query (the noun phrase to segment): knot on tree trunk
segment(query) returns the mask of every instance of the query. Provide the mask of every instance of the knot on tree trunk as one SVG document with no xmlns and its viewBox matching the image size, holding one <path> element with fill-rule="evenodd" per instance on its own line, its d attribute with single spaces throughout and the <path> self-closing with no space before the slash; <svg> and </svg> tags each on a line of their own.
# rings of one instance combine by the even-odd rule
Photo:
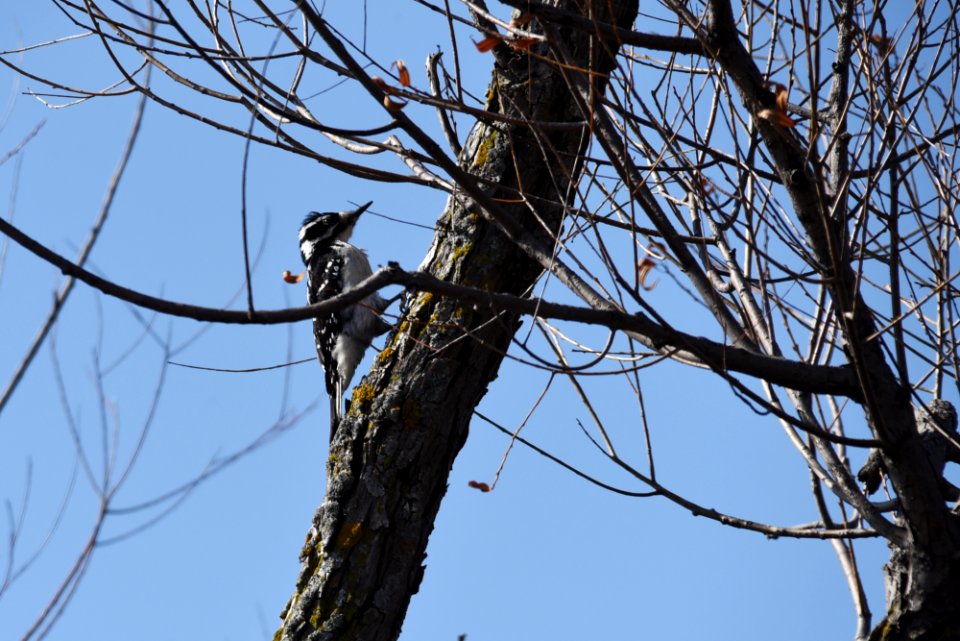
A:
<svg viewBox="0 0 960 641">
<path fill-rule="evenodd" d="M 914 413 L 918 432 L 928 459 L 942 480 L 942 489 L 945 500 L 957 501 L 960 497 L 960 490 L 943 477 L 946 462 L 960 463 L 960 441 L 957 437 L 958 416 L 955 406 L 950 402 L 937 398 L 927 405 L 916 408 Z M 877 491 L 885 474 L 884 464 L 879 450 L 872 450 L 856 476 L 863 485 L 864 491 L 869 495 Z"/>
</svg>

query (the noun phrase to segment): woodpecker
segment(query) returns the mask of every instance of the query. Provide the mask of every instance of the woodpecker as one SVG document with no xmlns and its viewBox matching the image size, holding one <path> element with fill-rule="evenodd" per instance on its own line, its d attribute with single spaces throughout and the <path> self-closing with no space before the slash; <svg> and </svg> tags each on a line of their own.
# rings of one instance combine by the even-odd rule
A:
<svg viewBox="0 0 960 641">
<path fill-rule="evenodd" d="M 340 212 L 312 212 L 306 216 L 299 230 L 300 253 L 306 268 L 308 284 L 308 299 L 310 304 L 325 300 L 356 287 L 361 281 L 373 274 L 365 252 L 347 242 L 359 217 L 373 202 L 369 202 L 352 211 Z M 374 338 L 386 332 L 391 327 L 379 316 L 388 304 L 378 293 L 372 293 L 359 302 L 338 311 L 316 317 L 313 324 L 318 357 L 325 373 L 325 384 L 331 402 L 330 421 L 331 442 L 344 412 L 343 396 L 365 352 Z"/>
</svg>

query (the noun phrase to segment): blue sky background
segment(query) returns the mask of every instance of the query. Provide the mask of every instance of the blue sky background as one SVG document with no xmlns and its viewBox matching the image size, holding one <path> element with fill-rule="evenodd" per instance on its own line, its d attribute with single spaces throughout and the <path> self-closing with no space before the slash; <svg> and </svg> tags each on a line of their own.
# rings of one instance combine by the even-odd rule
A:
<svg viewBox="0 0 960 641">
<path fill-rule="evenodd" d="M 768 639 L 851 638 L 855 627 L 851 600 L 831 547 L 827 542 L 767 539 L 694 517 L 664 500 L 624 498 L 590 485 L 522 447 L 514 448 L 495 492 L 485 495 L 467 487 L 468 480 L 490 481 L 509 442 L 478 419 L 456 464 L 430 545 L 424 583 L 412 602 L 401 638 L 409 641 L 535 639 Z M 323 492 L 327 423 L 320 368 L 312 363 L 254 374 L 225 374 L 169 367 L 144 451 L 115 501 L 118 507 L 137 505 L 192 479 L 213 459 L 238 451 L 290 415 L 318 407 L 262 448 L 202 484 L 168 516 L 135 536 L 97 550 L 71 605 L 47 638 L 53 641 L 84 639 L 269 639 L 299 570 L 297 554 Z M 225 305 L 243 281 L 239 221 L 242 141 L 150 104 L 134 154 L 90 265 L 119 284 L 166 298 L 211 306 Z M 129 307 L 79 285 L 56 329 L 56 350 L 72 412 L 96 470 L 101 469 L 101 415 L 96 372 L 136 348 L 103 378 L 107 425 L 119 435 L 119 461 L 129 456 L 150 407 L 165 357 L 152 333 L 178 344 L 207 329 L 173 360 L 213 367 L 246 368 L 313 356 L 309 322 L 289 327 L 213 327 L 141 313 L 150 333 Z M 666 364 L 641 373 L 661 481 L 704 505 L 747 518 L 785 525 L 816 520 L 806 469 L 774 421 L 743 410 L 725 385 L 702 373 Z M 19 639 L 68 570 L 92 525 L 98 504 L 75 459 L 48 343 L 0 419 L 0 496 L 16 515 L 22 508 L 28 470 L 30 495 L 13 566 L 26 560 L 44 539 L 70 486 L 69 504 L 53 537 L 31 568 L 0 598 L 0 639 Z M 13 147 L 40 122 L 46 123 L 18 159 L 0 166 L 0 211 L 27 232 L 68 257 L 75 257 L 97 212 L 130 126 L 137 98 L 125 95 L 52 111 L 23 93 L 43 86 L 0 69 L 0 90 L 13 106 L 0 134 L 0 153 Z M 443 208 L 443 195 L 412 187 L 365 183 L 269 148 L 252 147 L 247 196 L 253 245 L 267 238 L 253 281 L 259 309 L 302 304 L 305 288 L 282 283 L 279 273 L 300 268 L 295 235 L 301 218 L 310 209 L 336 209 L 373 199 L 372 212 L 430 226 Z M 0 384 L 5 384 L 48 310 L 62 276 L 18 247 L 8 248 L 0 289 Z M 566 381 L 559 378 L 522 434 L 609 483 L 635 490 L 645 489 L 601 459 L 574 423 L 589 418 Z M 420 87 L 426 83 L 420 62 L 438 46 L 448 50 L 445 22 L 406 3 L 369 3 L 369 46 L 381 60 L 405 59 Z M 116 76 L 92 39 L 24 54 L 25 67 L 76 86 L 105 86 Z M 432 237 L 429 231 L 367 214 L 353 237 L 378 265 L 394 259 L 409 270 L 418 266 Z M 480 409 L 509 428 L 516 428 L 547 381 L 547 374 L 507 361 Z M 0 50 L 77 32 L 50 4 L 18 2 L 0 6 Z M 626 457 L 642 465 L 644 456 L 636 405 L 623 381 L 605 378 L 587 383 Z M 882 616 L 882 542 L 856 544 L 873 611 Z M 379 110 L 353 94 L 333 92 L 319 99 L 349 122 Z M 482 96 L 489 76 L 489 58 L 467 49 L 461 51 L 469 89 Z M 359 3 L 330 3 L 328 16 L 358 38 L 363 14 Z M 150 510 L 109 518 L 104 536 L 122 535 L 159 514 Z M 683 304 L 671 281 L 663 277 L 649 302 L 663 309 Z M 432 131 L 434 113 L 410 109 Z M 228 117 L 245 127 L 247 117 L 239 110 Z M 395 158 L 375 159 L 399 171 Z"/>
</svg>

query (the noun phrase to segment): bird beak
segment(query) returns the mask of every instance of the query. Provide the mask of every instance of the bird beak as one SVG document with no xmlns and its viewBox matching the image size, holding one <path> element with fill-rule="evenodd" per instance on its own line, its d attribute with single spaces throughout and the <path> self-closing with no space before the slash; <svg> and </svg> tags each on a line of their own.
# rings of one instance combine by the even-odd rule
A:
<svg viewBox="0 0 960 641">
<path fill-rule="evenodd" d="M 371 206 L 373 201 L 371 201 L 359 207 L 352 212 L 349 213 L 352 218 L 357 218 L 366 210 Z"/>
</svg>

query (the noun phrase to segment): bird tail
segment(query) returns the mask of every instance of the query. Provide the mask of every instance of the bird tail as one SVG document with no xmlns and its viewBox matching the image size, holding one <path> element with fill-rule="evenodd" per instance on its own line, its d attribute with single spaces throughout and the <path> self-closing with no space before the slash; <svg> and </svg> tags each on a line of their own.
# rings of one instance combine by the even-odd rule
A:
<svg viewBox="0 0 960 641">
<path fill-rule="evenodd" d="M 343 391 L 341 381 L 336 381 L 334 392 L 329 395 L 331 404 L 330 413 L 330 442 L 332 443 L 342 417 L 343 405 Z"/>
</svg>

